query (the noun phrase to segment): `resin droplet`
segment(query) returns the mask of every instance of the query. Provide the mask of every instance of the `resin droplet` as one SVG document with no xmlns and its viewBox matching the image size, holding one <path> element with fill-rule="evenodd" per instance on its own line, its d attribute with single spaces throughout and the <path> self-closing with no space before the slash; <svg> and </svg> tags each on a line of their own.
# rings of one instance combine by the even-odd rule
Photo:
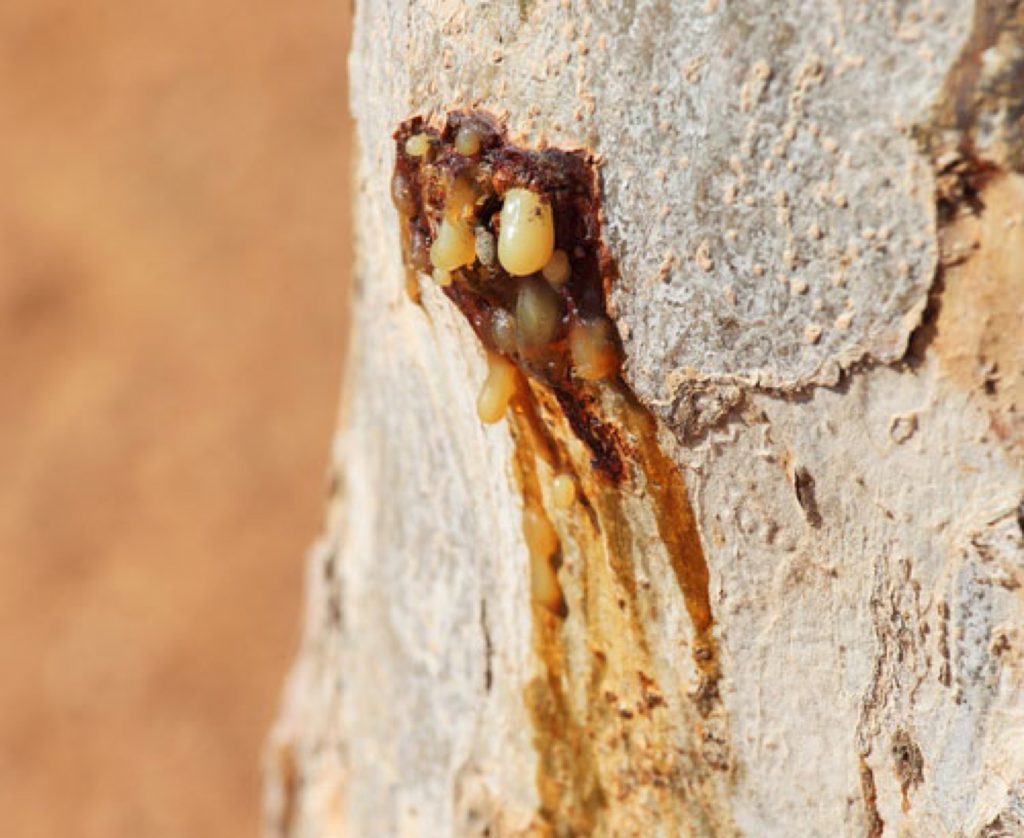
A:
<svg viewBox="0 0 1024 838">
<path fill-rule="evenodd" d="M 594 381 L 607 378 L 615 374 L 619 367 L 619 356 L 618 347 L 613 336 L 611 323 L 604 319 L 578 323 L 572 329 L 569 336 L 570 350 L 573 362 L 574 373 L 580 378 L 587 381 Z"/>
<path fill-rule="evenodd" d="M 466 265 L 472 264 L 475 259 L 475 238 L 471 229 L 464 223 L 447 219 L 442 220 L 437 236 L 430 249 L 430 260 L 434 267 L 450 271 Z"/>
<path fill-rule="evenodd" d="M 476 255 L 481 264 L 486 267 L 493 267 L 496 263 L 497 258 L 495 237 L 492 233 L 482 226 L 475 229 L 475 237 Z"/>
<path fill-rule="evenodd" d="M 560 286 L 567 282 L 571 276 L 571 268 L 567 254 L 562 250 L 558 249 L 553 252 L 551 258 L 542 270 L 542 274 L 547 281 L 553 285 Z"/>
<path fill-rule="evenodd" d="M 412 136 L 407 139 L 405 145 L 405 151 L 409 156 L 416 157 L 425 157 L 431 152 L 431 144 L 428 136 L 423 133 L 419 133 Z"/>
<path fill-rule="evenodd" d="M 506 193 L 500 216 L 500 231 L 498 245 L 498 258 L 503 268 L 512 276 L 525 276 L 539 271 L 550 261 L 554 248 L 554 224 L 551 206 L 536 193 L 528 189 L 514 188 Z"/>
<path fill-rule="evenodd" d="M 417 228 L 412 233 L 410 239 L 410 260 L 413 266 L 421 273 L 430 273 L 433 267 L 431 263 L 430 253 L 430 249 L 427 238 L 424 232 Z"/>
<path fill-rule="evenodd" d="M 552 342 L 557 334 L 562 312 L 562 299 L 547 284 L 536 279 L 529 279 L 522 282 L 517 300 L 516 312 L 517 330 L 517 341 L 520 351 L 528 354 L 544 347 Z"/>
<path fill-rule="evenodd" d="M 476 186 L 468 179 L 460 177 L 452 185 L 449 190 L 445 207 L 445 216 L 452 221 L 463 221 L 474 218 L 476 201 L 479 196 Z"/>
<path fill-rule="evenodd" d="M 507 411 L 509 403 L 515 392 L 517 380 L 515 366 L 500 355 L 488 354 L 488 374 L 480 391 L 477 402 L 478 417 L 485 423 L 493 424 L 501 420 Z"/>
<path fill-rule="evenodd" d="M 551 489 L 551 497 L 555 506 L 562 509 L 566 509 L 572 506 L 576 499 L 576 486 L 574 480 L 568 475 L 564 474 L 560 474 L 553 478 Z"/>
<path fill-rule="evenodd" d="M 547 560 L 553 557 L 559 548 L 559 539 L 557 533 L 547 517 L 543 512 L 528 506 L 524 511 L 524 533 L 527 545 L 532 555 Z"/>
<path fill-rule="evenodd" d="M 409 181 L 397 168 L 391 181 L 391 192 L 393 204 L 401 215 L 407 218 L 413 217 L 417 211 L 417 207 Z"/>
<path fill-rule="evenodd" d="M 455 139 L 455 146 L 457 151 L 464 156 L 471 156 L 475 155 L 480 151 L 481 145 L 481 138 L 478 132 L 468 127 L 461 127 L 457 133 Z"/>
<path fill-rule="evenodd" d="M 511 356 L 517 350 L 516 335 L 516 320 L 514 316 L 503 309 L 494 309 L 491 318 L 491 330 L 495 347 L 501 352 Z"/>
<path fill-rule="evenodd" d="M 439 268 L 434 268 L 432 275 L 434 282 L 441 287 L 448 287 L 452 282 L 453 277 L 450 271 Z"/>
<path fill-rule="evenodd" d="M 556 613 L 562 609 L 563 601 L 560 587 L 552 560 L 559 548 L 559 537 L 544 512 L 528 505 L 524 511 L 523 530 L 530 557 L 531 592 L 534 601 Z"/>
</svg>

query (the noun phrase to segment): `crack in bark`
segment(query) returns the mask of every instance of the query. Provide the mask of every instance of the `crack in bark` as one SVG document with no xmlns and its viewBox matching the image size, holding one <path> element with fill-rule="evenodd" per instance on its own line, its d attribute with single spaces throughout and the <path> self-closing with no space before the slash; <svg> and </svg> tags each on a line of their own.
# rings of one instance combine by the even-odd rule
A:
<svg viewBox="0 0 1024 838">
<path fill-rule="evenodd" d="M 793 474 L 793 485 L 798 503 L 802 509 L 810 526 L 816 529 L 822 527 L 822 520 L 816 499 L 814 478 L 806 467 L 802 466 L 796 468 Z"/>
<path fill-rule="evenodd" d="M 485 674 L 484 683 L 486 692 L 490 692 L 493 684 L 493 657 L 494 653 L 492 640 L 487 619 L 486 600 L 481 598 L 480 607 L 480 619 L 482 635 L 484 640 L 485 662 Z"/>
</svg>

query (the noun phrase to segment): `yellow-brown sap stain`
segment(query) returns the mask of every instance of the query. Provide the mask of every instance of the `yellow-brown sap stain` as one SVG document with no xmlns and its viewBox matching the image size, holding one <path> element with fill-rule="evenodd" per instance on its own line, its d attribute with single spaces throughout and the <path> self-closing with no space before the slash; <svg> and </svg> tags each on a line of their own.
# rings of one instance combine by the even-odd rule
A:
<svg viewBox="0 0 1024 838">
<path fill-rule="evenodd" d="M 568 692 L 571 676 L 561 633 L 566 608 L 561 589 L 554 598 L 545 583 L 538 591 L 538 571 L 533 567 L 539 558 L 531 554 L 531 586 L 535 648 L 546 670 L 526 686 L 525 697 L 534 727 L 538 762 L 537 783 L 543 820 L 559 834 L 592 834 L 597 816 L 607 802 L 597 771 L 594 744 L 588 736 L 584 723 L 574 714 Z M 554 442 L 544 428 L 529 385 L 524 381 L 512 404 L 511 427 L 515 443 L 514 472 L 522 494 L 525 513 L 546 515 L 538 469 L 540 463 L 553 464 L 558 456 Z"/>
<path fill-rule="evenodd" d="M 463 314 L 496 364 L 499 384 L 488 383 L 482 418 L 496 420 L 495 399 L 507 398 L 516 479 L 523 498 L 524 538 L 529 548 L 535 649 L 544 671 L 526 687 L 525 698 L 534 725 L 541 817 L 552 835 L 642 835 L 655 823 L 668 834 L 728 834 L 733 830 L 719 796 L 729 765 L 726 726 L 717 687 L 720 675 L 706 561 L 681 471 L 659 445 L 657 421 L 638 401 L 620 376 L 621 348 L 604 303 L 617 271 L 601 236 L 598 177 L 592 161 L 582 152 L 549 149 L 534 151 L 510 145 L 498 123 L 480 113 L 455 113 L 437 130 L 417 118 L 405 122 L 395 134 L 397 153 L 393 189 L 410 275 L 429 282 L 431 276 Z M 673 596 L 679 596 L 692 625 L 692 638 L 669 641 L 648 630 L 674 613 Z M 538 235 L 510 243 L 508 225 L 522 221 L 504 207 L 512 199 L 530 208 Z M 554 496 L 555 477 L 571 479 L 576 499 L 567 505 Z M 674 648 L 692 656 L 693 675 L 680 677 Z M 520 370 L 514 389 L 503 386 L 506 361 Z M 656 583 L 670 573 L 677 593 Z M 520 246 L 507 265 L 498 254 Z"/>
<path fill-rule="evenodd" d="M 559 602 L 534 596 L 534 644 L 545 671 L 527 687 L 526 698 L 535 731 L 542 816 L 557 835 L 632 834 L 629 824 L 659 823 L 673 834 L 702 833 L 723 821 L 714 801 L 715 780 L 723 765 L 708 759 L 703 747 L 705 735 L 715 729 L 710 716 L 717 696 L 717 672 L 704 572 L 691 573 L 691 562 L 702 554 L 684 541 L 697 533 L 691 518 L 678 514 L 686 493 L 676 472 L 660 471 L 668 463 L 651 462 L 640 444 L 630 459 L 635 479 L 615 486 L 602 475 L 553 397 L 541 384 L 526 382 L 514 401 L 510 418 L 515 445 L 515 472 L 527 508 L 547 513 L 557 524 L 562 542 Z M 698 681 L 687 699 L 680 684 L 661 689 L 656 653 L 647 626 L 657 622 L 657 604 L 638 575 L 645 551 L 675 576 L 689 615 L 697 617 L 693 654 L 698 664 Z M 571 473 L 582 494 L 570 510 L 558 510 L 551 501 L 550 476 Z M 624 393 L 592 409 L 625 409 L 623 437 L 635 444 L 635 433 L 648 431 L 642 412 L 629 417 L 636 408 Z M 585 660 L 570 653 L 574 636 L 586 644 Z M 655 521 L 661 504 L 672 504 L 667 521 Z M 643 533 L 657 530 L 660 543 L 654 548 Z"/>
<path fill-rule="evenodd" d="M 662 542 L 666 545 L 674 573 L 695 631 L 694 659 L 701 678 L 695 698 L 701 715 L 706 717 L 711 713 L 718 698 L 718 682 L 721 674 L 713 630 L 714 625 L 709 592 L 709 570 L 704 556 L 696 521 L 679 467 L 662 451 L 657 440 L 657 425 L 651 414 L 634 401 L 629 404 L 630 419 L 642 448 L 640 454 L 644 462 L 648 489 L 656 509 L 655 516 Z"/>
</svg>

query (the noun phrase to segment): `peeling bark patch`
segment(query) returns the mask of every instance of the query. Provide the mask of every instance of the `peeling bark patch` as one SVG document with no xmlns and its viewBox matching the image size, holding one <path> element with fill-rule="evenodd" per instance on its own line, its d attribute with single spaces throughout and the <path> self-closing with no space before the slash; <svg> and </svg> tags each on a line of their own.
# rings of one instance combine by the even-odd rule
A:
<svg viewBox="0 0 1024 838">
<path fill-rule="evenodd" d="M 925 349 L 935 349 L 950 379 L 971 393 L 992 418 L 992 432 L 1016 454 L 1024 447 L 1024 358 L 1019 350 L 1018 328 L 1024 317 L 1024 276 L 1018 267 L 1024 260 L 1024 68 L 1024 3 L 999 0 L 976 1 L 972 33 L 948 76 L 929 123 L 916 128 L 918 142 L 931 159 L 936 175 L 940 252 L 939 267 L 922 321 L 912 338 L 907 360 L 922 359 Z"/>
<path fill-rule="evenodd" d="M 727 725 L 718 689 L 720 671 L 709 592 L 709 573 L 682 473 L 658 443 L 659 424 L 621 379 L 619 339 L 606 311 L 606 297 L 617 275 L 601 235 L 599 191 L 595 163 L 582 153 L 552 149 L 533 151 L 510 145 L 498 124 L 484 114 L 454 113 L 436 130 L 417 117 L 403 124 L 395 134 L 398 155 L 392 189 L 403 230 L 406 265 L 415 284 L 433 279 L 466 318 L 505 380 L 514 382 L 496 409 L 490 398 L 480 417 L 491 422 L 506 414 L 514 443 L 513 471 L 523 499 L 526 540 L 531 552 L 534 646 L 545 671 L 528 685 L 524 696 L 534 725 L 542 819 L 555 835 L 622 834 L 629 822 L 662 822 L 672 834 L 706 832 L 731 820 L 719 787 L 731 764 Z M 664 638 L 648 636 L 653 610 L 666 606 L 651 593 L 647 573 L 669 573 L 692 627 L 693 682 L 685 685 L 661 683 L 658 660 Z M 554 477 L 572 480 L 576 499 L 563 504 L 555 500 Z M 577 620 L 590 652 L 582 662 L 576 648 Z M 640 535 L 656 531 L 657 543 Z"/>
<path fill-rule="evenodd" d="M 894 764 L 894 771 L 901 788 L 903 812 L 907 812 L 910 808 L 909 792 L 923 781 L 924 760 L 920 749 L 906 730 L 902 729 L 896 731 L 892 738 L 891 751 Z"/>
<path fill-rule="evenodd" d="M 978 196 L 984 207 L 980 214 L 965 206 L 940 230 L 940 241 L 949 266 L 943 269 L 942 303 L 935 317 L 933 348 L 950 380 L 974 395 L 978 404 L 990 414 L 992 434 L 1011 451 L 1024 451 L 1024 354 L 1020 350 L 1020 325 L 1024 320 L 1024 249 L 1024 175 L 1006 174 L 989 177 Z"/>
<path fill-rule="evenodd" d="M 1016 0 L 978 0 L 974 4 L 974 19 L 970 37 L 961 55 L 949 72 L 930 125 L 919 131 L 924 147 L 936 158 L 951 147 L 957 148 L 968 156 L 984 157 L 1015 171 L 1024 172 L 1024 88 L 1019 81 L 1024 75 L 1024 5 Z"/>
</svg>

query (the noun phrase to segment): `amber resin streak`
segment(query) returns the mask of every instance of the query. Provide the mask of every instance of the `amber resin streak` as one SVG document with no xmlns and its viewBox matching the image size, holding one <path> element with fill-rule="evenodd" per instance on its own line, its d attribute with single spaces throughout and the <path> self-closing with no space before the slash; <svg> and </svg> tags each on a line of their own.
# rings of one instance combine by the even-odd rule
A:
<svg viewBox="0 0 1024 838">
<path fill-rule="evenodd" d="M 410 297 L 419 302 L 421 283 L 434 281 L 465 316 L 488 353 L 490 370 L 477 403 L 482 421 L 495 422 L 507 415 L 515 446 L 515 471 L 523 498 L 523 532 L 529 550 L 535 646 L 545 671 L 526 688 L 538 746 L 539 829 L 556 835 L 631 834 L 629 823 L 660 823 L 668 834 L 703 834 L 704 827 L 729 821 L 718 801 L 730 767 L 726 721 L 718 695 L 719 665 L 710 604 L 708 571 L 682 474 L 660 445 L 658 422 L 637 400 L 621 377 L 621 347 L 605 303 L 617 271 L 601 235 L 599 177 L 593 161 L 582 151 L 516 148 L 495 121 L 481 113 L 452 113 L 440 129 L 414 117 L 397 129 L 393 198 L 400 217 Z M 651 627 L 670 623 L 680 601 L 693 629 L 681 637 L 656 636 Z M 671 596 L 651 579 L 674 579 Z M 685 667 L 674 655 L 690 657 Z"/>
</svg>

